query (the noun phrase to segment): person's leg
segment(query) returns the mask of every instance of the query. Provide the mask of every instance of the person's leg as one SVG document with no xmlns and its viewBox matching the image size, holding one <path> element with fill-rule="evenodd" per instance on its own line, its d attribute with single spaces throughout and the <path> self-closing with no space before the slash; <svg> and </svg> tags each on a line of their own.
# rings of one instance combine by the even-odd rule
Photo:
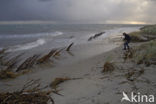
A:
<svg viewBox="0 0 156 104">
<path fill-rule="evenodd" d="M 127 42 L 127 48 L 129 51 L 130 46 L 129 48 L 129 42 Z"/>
<path fill-rule="evenodd" d="M 124 49 L 122 50 L 126 50 L 126 42 L 124 42 Z"/>
<path fill-rule="evenodd" d="M 126 41 L 124 45 L 124 50 L 129 49 L 129 45 L 127 44 L 130 42 Z"/>
</svg>

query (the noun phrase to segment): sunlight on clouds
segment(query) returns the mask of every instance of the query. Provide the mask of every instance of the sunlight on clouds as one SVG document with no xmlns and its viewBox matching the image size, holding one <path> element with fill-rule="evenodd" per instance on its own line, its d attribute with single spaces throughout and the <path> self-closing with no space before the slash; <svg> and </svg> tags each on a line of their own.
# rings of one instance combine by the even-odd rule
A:
<svg viewBox="0 0 156 104">
<path fill-rule="evenodd" d="M 129 22 L 129 24 L 147 24 L 144 22 L 134 21 L 130 21 L 132 22 Z"/>
<path fill-rule="evenodd" d="M 146 22 L 138 21 L 106 21 L 106 23 L 111 24 L 148 24 Z"/>
</svg>

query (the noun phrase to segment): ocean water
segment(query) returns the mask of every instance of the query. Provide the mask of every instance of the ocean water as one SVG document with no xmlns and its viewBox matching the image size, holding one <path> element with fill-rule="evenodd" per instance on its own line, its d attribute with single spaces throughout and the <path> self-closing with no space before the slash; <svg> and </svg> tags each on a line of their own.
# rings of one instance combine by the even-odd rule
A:
<svg viewBox="0 0 156 104">
<path fill-rule="evenodd" d="M 51 48 L 63 47 L 68 45 L 72 42 L 74 42 L 76 44 L 84 44 L 88 42 L 89 41 L 87 41 L 90 36 L 92 36 L 97 33 L 104 32 L 106 33 L 101 36 L 95 40 L 99 40 L 102 39 L 110 35 L 114 34 L 121 34 L 124 32 L 130 32 L 138 29 L 142 26 L 140 25 L 128 25 L 100 24 L 2 24 L 0 26 L 0 48 L 8 48 L 10 52 L 11 51 L 15 51 L 28 50 L 35 48 L 44 47 L 44 45 L 46 46 L 47 44 L 51 46 Z"/>
</svg>

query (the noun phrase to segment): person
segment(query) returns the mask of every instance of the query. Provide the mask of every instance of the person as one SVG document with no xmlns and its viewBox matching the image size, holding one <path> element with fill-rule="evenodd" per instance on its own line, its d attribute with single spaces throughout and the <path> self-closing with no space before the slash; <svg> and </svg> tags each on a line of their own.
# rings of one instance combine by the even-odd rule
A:
<svg viewBox="0 0 156 104">
<path fill-rule="evenodd" d="M 128 49 L 128 51 L 130 47 L 129 46 L 129 45 L 131 38 L 128 34 L 124 32 L 123 34 L 124 38 L 123 41 L 124 39 L 124 49 L 122 50 L 124 50 Z"/>
</svg>

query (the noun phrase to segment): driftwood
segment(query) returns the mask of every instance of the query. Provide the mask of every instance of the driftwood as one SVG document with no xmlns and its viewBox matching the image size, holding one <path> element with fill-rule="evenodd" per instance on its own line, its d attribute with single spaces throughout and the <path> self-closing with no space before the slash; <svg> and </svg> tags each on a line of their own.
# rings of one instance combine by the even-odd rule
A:
<svg viewBox="0 0 156 104">
<path fill-rule="evenodd" d="M 55 49 L 51 50 L 50 52 L 39 59 L 38 58 L 37 63 L 43 63 L 47 61 L 48 59 L 49 61 L 49 58 L 55 54 L 57 50 Z"/>
<path fill-rule="evenodd" d="M 88 40 L 88 41 L 92 41 L 91 40 L 96 38 L 104 34 L 106 32 L 101 32 L 97 34 L 95 34 L 95 35 L 90 37 Z"/>
<path fill-rule="evenodd" d="M 17 68 L 16 72 L 26 69 L 30 68 L 34 65 L 36 61 L 39 56 L 40 55 L 35 55 L 33 56 L 28 58 Z"/>
<path fill-rule="evenodd" d="M 67 48 L 66 51 L 70 51 L 71 46 L 75 43 L 71 43 Z"/>
</svg>

